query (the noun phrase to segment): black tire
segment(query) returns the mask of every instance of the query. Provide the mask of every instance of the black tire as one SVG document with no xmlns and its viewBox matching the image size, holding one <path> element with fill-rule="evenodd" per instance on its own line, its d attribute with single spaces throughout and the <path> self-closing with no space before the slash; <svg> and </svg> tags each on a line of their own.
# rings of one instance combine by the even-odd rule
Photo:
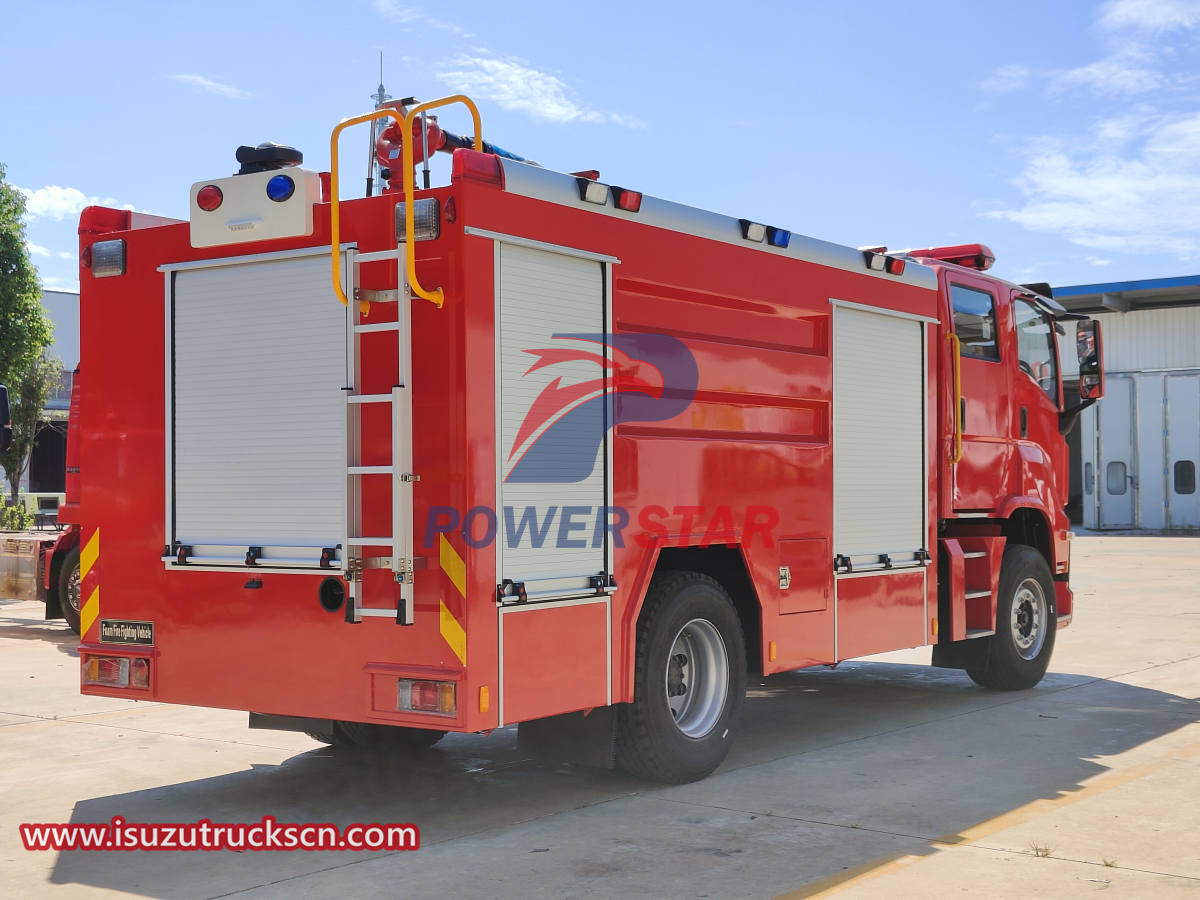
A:
<svg viewBox="0 0 1200 900">
<path fill-rule="evenodd" d="M 335 736 L 332 727 L 329 731 L 323 730 L 306 731 L 305 734 L 314 740 L 323 743 L 331 745 L 335 743 Z"/>
<path fill-rule="evenodd" d="M 59 571 L 59 577 L 55 586 L 62 614 L 67 623 L 76 634 L 81 633 L 81 614 L 82 600 L 80 592 L 80 549 L 77 545 L 71 549 L 63 561 Z"/>
<path fill-rule="evenodd" d="M 1013 545 L 1005 549 L 999 581 L 996 630 L 992 637 L 980 639 L 978 662 L 967 666 L 968 675 L 980 686 L 997 690 L 1024 690 L 1036 686 L 1044 676 L 1053 651 L 1057 628 L 1054 585 L 1050 569 L 1044 557 L 1031 546 Z"/>
<path fill-rule="evenodd" d="M 728 592 L 714 578 L 695 572 L 670 572 L 652 583 L 638 629 L 633 703 L 618 706 L 616 763 L 634 776 L 666 783 L 686 783 L 706 777 L 724 760 L 735 736 L 746 692 L 746 650 L 742 627 Z M 721 676 L 719 656 L 722 652 L 725 675 Z"/>
<path fill-rule="evenodd" d="M 430 748 L 445 736 L 445 731 L 345 721 L 335 721 L 333 727 L 332 743 L 336 746 L 378 752 L 410 752 Z M 325 739 L 309 734 L 319 740 Z"/>
</svg>

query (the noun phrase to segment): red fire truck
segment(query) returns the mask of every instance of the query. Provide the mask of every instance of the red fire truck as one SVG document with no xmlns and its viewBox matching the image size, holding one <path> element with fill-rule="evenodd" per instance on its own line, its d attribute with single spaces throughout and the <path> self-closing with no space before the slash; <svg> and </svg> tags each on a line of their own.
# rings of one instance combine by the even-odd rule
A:
<svg viewBox="0 0 1200 900">
<path fill-rule="evenodd" d="M 62 617 L 76 633 L 80 633 L 80 544 L 81 526 L 77 515 L 80 477 L 79 458 L 79 423 L 80 371 L 78 367 L 73 372 L 66 445 L 65 499 L 58 509 L 57 522 L 65 527 L 54 542 L 45 552 L 40 570 L 46 605 L 46 619 Z"/>
<path fill-rule="evenodd" d="M 1015 285 L 985 274 L 993 259 L 982 245 L 893 252 L 842 247 L 753 220 L 709 213 L 604 182 L 596 172 L 554 173 L 482 141 L 475 105 L 461 96 L 349 118 L 333 131 L 330 174 L 304 170 L 297 150 L 269 144 L 238 149 L 239 174 L 193 184 L 189 220 L 138 227 L 126 211 L 89 207 L 80 220 L 83 385 L 81 427 L 82 692 L 247 710 L 254 726 L 301 730 L 333 743 L 426 747 L 448 732 L 484 732 L 516 722 L 536 740 L 582 739 L 637 775 L 676 783 L 703 777 L 722 761 L 736 733 L 747 678 L 901 648 L 933 644 L 934 664 L 962 668 L 983 687 L 1023 690 L 1042 679 L 1059 629 L 1071 621 L 1065 429 L 1103 390 L 1099 326 L 1079 321 L 1080 384 L 1063 383 L 1056 335 L 1068 314 L 1044 287 Z M 338 140 L 345 127 L 391 118 L 377 145 L 389 186 L 376 196 L 339 200 Z M 465 103 L 476 126 L 473 139 L 440 130 L 429 109 Z M 417 189 L 416 166 L 436 151 L 452 152 L 450 184 Z"/>
</svg>

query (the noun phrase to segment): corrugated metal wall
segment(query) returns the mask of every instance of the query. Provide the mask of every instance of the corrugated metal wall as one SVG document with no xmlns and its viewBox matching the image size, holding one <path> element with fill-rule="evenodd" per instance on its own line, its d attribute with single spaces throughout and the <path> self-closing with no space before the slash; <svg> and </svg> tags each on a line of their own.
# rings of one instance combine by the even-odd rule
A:
<svg viewBox="0 0 1200 900">
<path fill-rule="evenodd" d="M 1095 316 L 1102 323 L 1105 355 L 1105 367 L 1107 372 L 1134 372 L 1154 370 L 1200 368 L 1200 306 L 1183 308 L 1138 310 L 1127 313 L 1108 313 Z M 1067 336 L 1059 339 L 1064 377 L 1077 377 L 1077 363 L 1074 345 L 1074 324 L 1067 322 Z"/>
<path fill-rule="evenodd" d="M 1085 488 L 1083 500 L 1084 524 L 1088 527 L 1131 528 L 1149 530 L 1200 528 L 1200 503 L 1176 466 L 1199 468 L 1197 414 L 1200 361 L 1200 306 L 1100 314 L 1104 336 L 1105 370 L 1110 376 L 1108 397 L 1082 415 L 1081 457 Z M 1129 495 L 1108 496 L 1106 476 L 1110 464 L 1127 463 L 1130 476 Z M 1067 335 L 1061 339 L 1064 378 L 1077 377 L 1073 323 L 1067 323 Z M 1108 423 L 1103 429 L 1097 429 L 1098 420 Z M 1122 525 L 1132 517 L 1132 526 Z"/>
</svg>

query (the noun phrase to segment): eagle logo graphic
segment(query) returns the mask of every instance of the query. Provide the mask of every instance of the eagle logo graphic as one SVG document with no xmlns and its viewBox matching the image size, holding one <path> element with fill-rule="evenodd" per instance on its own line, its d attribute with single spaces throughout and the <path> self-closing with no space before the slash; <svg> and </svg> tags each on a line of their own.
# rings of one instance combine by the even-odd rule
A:
<svg viewBox="0 0 1200 900">
<path fill-rule="evenodd" d="M 555 345 L 525 350 L 533 359 L 523 377 L 559 366 L 582 362 L 597 376 L 578 381 L 559 374 L 544 385 L 526 411 L 507 454 L 504 481 L 510 483 L 566 483 L 583 481 L 593 473 L 607 431 L 620 423 L 668 421 L 682 412 L 693 402 L 699 378 L 695 357 L 683 342 L 669 335 L 634 333 L 630 334 L 552 334 Z"/>
</svg>

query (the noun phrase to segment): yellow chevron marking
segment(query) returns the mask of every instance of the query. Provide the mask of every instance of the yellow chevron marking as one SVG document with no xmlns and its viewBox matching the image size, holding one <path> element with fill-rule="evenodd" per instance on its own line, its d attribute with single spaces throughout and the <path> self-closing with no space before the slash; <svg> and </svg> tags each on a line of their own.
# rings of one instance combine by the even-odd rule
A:
<svg viewBox="0 0 1200 900">
<path fill-rule="evenodd" d="M 444 639 L 453 651 L 462 665 L 466 665 L 466 641 L 464 629 L 443 601 L 440 601 L 440 631 Z"/>
<path fill-rule="evenodd" d="M 80 557 L 80 579 L 86 577 L 89 572 L 97 561 L 99 552 L 99 529 L 97 528 L 81 550 Z"/>
<path fill-rule="evenodd" d="M 99 587 L 96 586 L 87 601 L 82 608 L 80 616 L 81 636 L 86 639 L 88 633 L 99 614 Z"/>
<path fill-rule="evenodd" d="M 444 534 L 439 534 L 439 547 L 440 565 L 456 588 L 461 596 L 466 597 L 466 570 L 464 561 L 447 539 Z"/>
</svg>

